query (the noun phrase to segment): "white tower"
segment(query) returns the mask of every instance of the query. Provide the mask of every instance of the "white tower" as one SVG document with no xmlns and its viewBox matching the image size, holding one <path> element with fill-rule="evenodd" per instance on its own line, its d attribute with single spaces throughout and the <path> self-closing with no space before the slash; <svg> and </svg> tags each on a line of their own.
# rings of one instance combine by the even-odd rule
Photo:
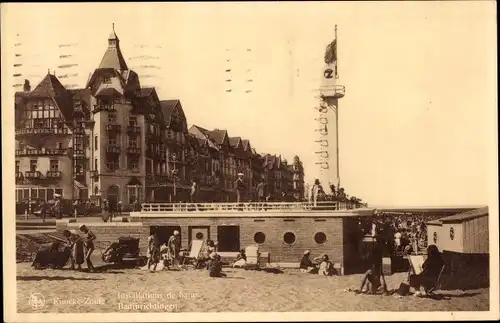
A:
<svg viewBox="0 0 500 323">
<path fill-rule="evenodd" d="M 338 84 L 338 74 L 337 65 L 338 61 L 337 50 L 337 26 L 335 26 L 335 39 L 327 46 L 324 60 L 325 64 L 322 73 L 322 81 L 320 89 L 320 103 L 316 110 L 318 110 L 316 120 L 318 125 L 316 129 L 317 134 L 315 156 L 316 154 L 316 165 L 319 169 L 318 174 L 318 178 L 326 192 L 329 192 L 328 186 L 332 184 L 338 188 L 340 185 L 339 143 L 338 111 L 339 111 L 338 101 L 345 95 L 345 87 Z"/>
</svg>

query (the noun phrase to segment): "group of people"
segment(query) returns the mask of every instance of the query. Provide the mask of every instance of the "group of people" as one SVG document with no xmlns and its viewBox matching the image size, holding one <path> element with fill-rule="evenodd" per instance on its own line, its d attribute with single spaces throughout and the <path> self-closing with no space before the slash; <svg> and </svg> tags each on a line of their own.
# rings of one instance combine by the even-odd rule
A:
<svg viewBox="0 0 500 323">
<path fill-rule="evenodd" d="M 175 230 L 165 244 L 161 245 L 157 234 L 153 233 L 148 237 L 147 262 L 146 268 L 151 271 L 156 271 L 158 265 L 161 261 L 163 264 L 163 268 L 169 269 L 171 266 L 179 268 L 184 265 L 184 261 L 187 255 L 187 251 L 181 250 L 181 243 L 179 231 Z M 210 272 L 210 276 L 217 277 L 221 277 L 225 275 L 222 272 L 222 265 L 220 261 L 220 255 L 217 254 L 216 249 L 216 245 L 213 240 L 208 240 L 205 246 L 205 249 L 201 251 L 201 255 L 197 261 L 196 268 L 198 268 L 204 265 Z"/>
<path fill-rule="evenodd" d="M 96 238 L 95 234 L 84 225 L 82 224 L 79 228 L 80 234 L 75 230 L 64 230 L 63 234 L 67 241 L 67 246 L 71 249 L 70 259 L 71 265 L 70 269 L 75 270 L 82 270 L 82 264 L 86 262 L 88 271 L 94 273 L 95 269 L 91 260 L 91 256 L 95 248 L 95 242 Z"/>
<path fill-rule="evenodd" d="M 427 292 L 434 287 L 444 265 L 444 261 L 438 249 L 435 245 L 429 245 L 427 249 L 427 258 L 422 265 L 422 271 L 418 274 L 411 265 L 406 280 L 402 282 L 396 292 L 402 296 L 406 296 L 410 291 L 410 286 L 416 290 L 414 296 L 426 296 Z M 382 262 L 385 245 L 382 239 L 377 238 L 377 241 L 371 253 L 370 260 L 370 268 L 366 271 L 362 280 L 360 289 L 354 291 L 357 293 L 377 294 L 378 292 L 389 293 L 383 272 Z"/>
<path fill-rule="evenodd" d="M 333 264 L 329 259 L 328 255 L 325 254 L 319 257 L 314 258 L 314 263 L 310 258 L 310 250 L 305 250 L 299 265 L 300 271 L 305 273 L 316 274 L 327 276 L 331 276 L 337 274 Z"/>
</svg>

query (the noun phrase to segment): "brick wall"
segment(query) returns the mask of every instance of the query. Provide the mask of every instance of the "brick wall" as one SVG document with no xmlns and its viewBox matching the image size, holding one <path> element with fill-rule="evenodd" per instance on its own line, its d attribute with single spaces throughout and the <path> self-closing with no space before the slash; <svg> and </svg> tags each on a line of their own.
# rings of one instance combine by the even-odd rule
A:
<svg viewBox="0 0 500 323">
<path fill-rule="evenodd" d="M 155 218 L 141 218 L 140 220 L 146 227 L 153 226 L 181 226 L 182 247 L 187 248 L 189 244 L 189 226 L 208 226 L 210 230 L 209 239 L 217 241 L 217 226 L 234 225 L 240 226 L 240 249 L 254 243 L 254 235 L 258 232 L 265 233 L 266 240 L 260 245 L 261 251 L 271 252 L 271 262 L 299 262 L 305 250 L 310 250 L 313 258 L 325 253 L 334 261 L 341 261 L 343 257 L 343 221 L 342 217 L 316 219 L 311 217 L 292 217 L 288 216 L 284 218 L 274 217 L 264 218 L 240 217 L 228 218 L 187 218 L 183 217 Z M 296 238 L 294 243 L 290 245 L 283 241 L 283 237 L 286 232 L 293 232 Z M 317 232 L 324 232 L 327 239 L 324 244 L 315 243 L 314 236 Z"/>
</svg>

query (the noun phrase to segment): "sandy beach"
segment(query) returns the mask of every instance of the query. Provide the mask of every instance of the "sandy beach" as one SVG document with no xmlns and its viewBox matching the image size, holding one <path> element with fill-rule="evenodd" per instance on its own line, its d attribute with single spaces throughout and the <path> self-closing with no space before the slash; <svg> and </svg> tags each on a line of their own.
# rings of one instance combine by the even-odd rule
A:
<svg viewBox="0 0 500 323">
<path fill-rule="evenodd" d="M 446 297 L 439 300 L 428 299 L 411 296 L 404 297 L 373 295 L 357 295 L 352 292 L 346 292 L 346 288 L 357 289 L 363 276 L 355 275 L 327 277 L 305 274 L 291 270 L 278 274 L 261 271 L 250 271 L 226 268 L 227 278 L 210 278 L 205 270 L 170 271 L 150 272 L 137 269 L 111 269 L 96 273 L 78 272 L 67 270 L 33 270 L 28 263 L 18 263 L 17 268 L 17 312 L 22 313 L 90 313 L 130 312 L 212 312 L 273 311 L 277 312 L 308 311 L 485 311 L 489 309 L 489 289 L 462 291 L 441 291 L 437 293 Z M 404 272 L 387 277 L 388 289 L 395 289 L 404 278 Z M 43 296 L 45 302 L 42 308 L 34 310 L 29 301 L 33 292 Z"/>
</svg>

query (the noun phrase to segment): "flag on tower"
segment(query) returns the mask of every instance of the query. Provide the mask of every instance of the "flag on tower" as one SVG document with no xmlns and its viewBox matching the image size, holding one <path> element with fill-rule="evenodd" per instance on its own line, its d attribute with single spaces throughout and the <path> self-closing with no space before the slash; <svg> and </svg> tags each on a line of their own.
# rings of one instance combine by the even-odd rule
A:
<svg viewBox="0 0 500 323">
<path fill-rule="evenodd" d="M 336 63 L 337 59 L 337 40 L 335 39 L 326 47 L 326 51 L 324 56 L 324 60 L 326 64 L 331 64 Z"/>
</svg>

